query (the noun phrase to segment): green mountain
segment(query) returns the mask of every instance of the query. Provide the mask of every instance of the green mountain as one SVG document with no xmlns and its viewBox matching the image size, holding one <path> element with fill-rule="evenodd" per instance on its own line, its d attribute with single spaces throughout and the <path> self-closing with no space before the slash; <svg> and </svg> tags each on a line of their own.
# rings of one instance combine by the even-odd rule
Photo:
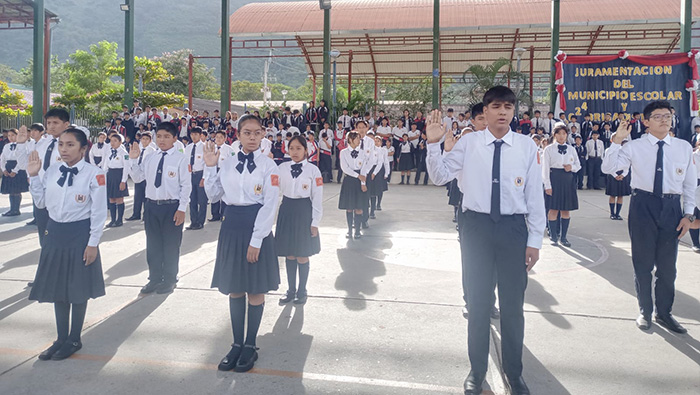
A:
<svg viewBox="0 0 700 395">
<path fill-rule="evenodd" d="M 220 23 L 220 1 L 212 0 L 189 1 L 179 0 L 135 0 L 135 55 L 151 57 L 160 55 L 165 52 L 186 48 L 194 50 L 195 55 L 216 56 L 220 54 L 220 40 L 218 34 Z M 45 0 L 45 7 L 58 15 L 62 21 L 52 29 L 52 54 L 57 55 L 62 63 L 69 54 L 79 49 L 87 50 L 90 44 L 103 40 L 119 43 L 119 52 L 123 57 L 124 29 L 124 14 L 119 8 L 120 0 Z M 26 60 L 32 57 L 32 30 L 0 30 L 0 64 L 6 64 L 18 70 L 26 65 Z M 303 58 L 280 58 L 274 60 L 270 68 L 271 81 L 296 87 L 304 83 L 307 75 Z M 233 79 L 261 82 L 264 59 L 233 59 Z M 231 13 L 244 5 L 254 1 L 230 0 Z M 217 69 L 215 74 L 218 78 L 220 61 L 216 59 L 201 59 L 204 63 Z M 251 55 L 267 55 L 266 51 L 247 51 Z M 256 0 L 260 2 L 270 0 Z"/>
</svg>

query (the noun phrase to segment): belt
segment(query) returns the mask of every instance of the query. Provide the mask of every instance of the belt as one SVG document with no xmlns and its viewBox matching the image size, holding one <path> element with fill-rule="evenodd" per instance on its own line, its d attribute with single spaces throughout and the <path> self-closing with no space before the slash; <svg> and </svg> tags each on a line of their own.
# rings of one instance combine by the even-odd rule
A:
<svg viewBox="0 0 700 395">
<path fill-rule="evenodd" d="M 659 196 L 647 191 L 639 189 L 633 189 L 633 196 L 637 195 L 654 196 L 659 197 Z M 660 197 L 664 199 L 680 200 L 681 195 L 679 194 L 662 194 Z"/>
<path fill-rule="evenodd" d="M 162 205 L 179 204 L 179 200 L 177 199 L 154 200 L 152 199 L 146 198 L 146 201 L 153 204 L 158 205 Z"/>
</svg>

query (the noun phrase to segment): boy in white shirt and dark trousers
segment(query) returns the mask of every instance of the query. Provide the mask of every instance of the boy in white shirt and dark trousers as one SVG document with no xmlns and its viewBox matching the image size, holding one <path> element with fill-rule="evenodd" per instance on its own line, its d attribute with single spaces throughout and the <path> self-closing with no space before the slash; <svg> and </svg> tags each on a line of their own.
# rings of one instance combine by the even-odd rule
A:
<svg viewBox="0 0 700 395">
<path fill-rule="evenodd" d="M 185 149 L 185 154 L 189 159 L 189 170 L 191 174 L 191 178 L 190 211 L 190 226 L 186 227 L 187 230 L 198 230 L 203 228 L 206 216 L 208 201 L 204 188 L 203 174 L 204 168 L 203 152 L 204 144 L 201 140 L 202 130 L 200 127 L 195 127 L 190 132 L 192 142 Z"/>
<path fill-rule="evenodd" d="M 149 281 L 140 291 L 146 294 L 156 291 L 161 294 L 170 293 L 176 286 L 182 237 L 182 229 L 191 190 L 191 179 L 188 169 L 188 161 L 186 156 L 174 147 L 174 143 L 177 139 L 178 131 L 176 126 L 169 122 L 162 122 L 158 127 L 156 134 L 157 145 L 160 150 L 146 157 L 139 164 L 140 150 L 138 143 L 132 144 L 130 151 L 131 175 L 135 182 L 146 181 L 144 220 L 146 236 L 146 250 L 149 273 Z"/>
</svg>

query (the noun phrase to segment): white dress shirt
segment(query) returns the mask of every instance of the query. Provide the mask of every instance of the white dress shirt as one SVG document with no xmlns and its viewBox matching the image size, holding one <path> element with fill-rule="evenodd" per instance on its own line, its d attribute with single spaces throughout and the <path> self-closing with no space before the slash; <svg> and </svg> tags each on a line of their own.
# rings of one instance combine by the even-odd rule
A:
<svg viewBox="0 0 700 395">
<path fill-rule="evenodd" d="M 349 146 L 341 151 L 340 156 L 340 161 L 341 169 L 345 175 L 356 178 L 360 175 L 367 175 L 367 174 L 371 168 L 371 162 L 363 149 L 362 151 L 359 146 L 354 149 Z M 352 157 L 352 151 L 358 152 L 356 159 Z"/>
<path fill-rule="evenodd" d="M 27 150 L 33 149 L 37 151 L 39 155 L 39 159 L 43 162 L 39 172 L 39 177 L 43 176 L 44 172 L 44 161 L 46 152 L 50 145 L 52 141 L 56 141 L 55 142 L 51 156 L 51 160 L 49 166 L 53 164 L 62 162 L 58 147 L 59 144 L 58 139 L 49 134 L 45 134 L 33 147 L 31 145 L 27 145 Z"/>
<path fill-rule="evenodd" d="M 106 142 L 102 143 L 102 147 L 100 149 L 99 143 L 94 143 L 89 151 L 89 155 L 90 163 L 95 164 L 95 158 L 97 157 L 102 158 L 100 162 L 97 166 L 102 166 L 103 161 L 109 156 L 110 144 Z"/>
<path fill-rule="evenodd" d="M 563 154 L 559 152 L 559 145 L 556 141 L 544 149 L 542 161 L 542 174 L 544 186 L 545 189 L 551 189 L 552 187 L 550 177 L 550 169 L 564 169 L 564 165 L 571 165 L 571 172 L 576 173 L 582 168 L 575 148 L 565 143 L 565 153 Z"/>
<path fill-rule="evenodd" d="M 350 115 L 341 115 L 340 117 L 339 115 L 337 122 L 342 122 L 343 126 L 344 129 L 348 128 L 347 129 L 351 128 L 351 121 L 352 119 Z"/>
<path fill-rule="evenodd" d="M 146 147 L 144 148 L 139 142 L 139 146 L 141 151 L 140 156 L 139 158 L 135 160 L 136 164 L 138 165 L 142 164 L 145 159 L 152 154 L 156 153 L 158 150 L 155 144 L 151 143 Z M 136 181 L 134 178 L 132 174 L 131 176 L 135 183 L 141 182 L 144 180 Z"/>
<path fill-rule="evenodd" d="M 393 139 L 396 141 L 400 141 L 402 138 L 403 134 L 409 134 L 409 131 L 404 127 L 400 128 L 396 125 L 392 130 Z"/>
<path fill-rule="evenodd" d="M 28 152 L 26 147 L 24 146 L 26 143 L 19 144 L 17 143 L 9 143 L 4 146 L 1 154 L 0 155 L 0 172 L 6 171 L 6 165 L 8 160 L 13 160 L 18 161 L 12 172 L 16 173 L 20 170 L 26 170 L 27 166 L 28 158 Z"/>
<path fill-rule="evenodd" d="M 389 126 L 379 126 L 377 129 L 377 134 L 381 136 L 382 138 L 386 138 L 385 135 L 387 135 L 391 136 L 393 132 L 392 133 L 392 128 Z"/>
<path fill-rule="evenodd" d="M 233 160 L 232 157 L 236 154 L 231 146 L 225 143 L 224 144 L 220 146 L 216 146 L 216 148 L 219 153 L 219 167 L 221 167 L 222 162 L 226 160 Z"/>
<path fill-rule="evenodd" d="M 298 163 L 291 161 L 279 164 L 280 188 L 283 196 L 294 199 L 306 198 L 310 198 L 312 202 L 312 219 L 311 226 L 318 227 L 322 218 L 323 210 L 322 206 L 323 202 L 323 179 L 320 171 L 318 167 L 306 161 L 298 162 L 302 164 L 302 173 L 295 178 L 292 177 L 291 170 L 291 166 Z"/>
<path fill-rule="evenodd" d="M 140 182 L 146 179 L 145 197 L 152 200 L 179 200 L 178 211 L 185 212 L 189 203 L 189 199 L 192 187 L 191 182 L 191 177 L 188 171 L 189 163 L 189 158 L 179 151 L 174 147 L 166 151 L 159 151 L 145 158 L 139 166 L 138 159 L 131 159 L 131 175 L 135 182 Z M 157 188 L 155 186 L 155 181 L 158 169 L 158 165 L 165 152 L 165 156 L 162 169 L 161 186 Z"/>
<path fill-rule="evenodd" d="M 509 131 L 503 138 L 504 143 L 501 148 L 500 185 L 501 215 L 525 214 L 528 226 L 528 247 L 541 248 L 543 235 L 546 222 L 542 186 L 542 172 L 538 157 L 538 148 L 530 137 Z M 469 210 L 481 213 L 491 213 L 491 179 L 495 136 L 487 129 L 467 134 L 460 138 L 453 149 L 443 156 L 438 143 L 428 144 L 427 157 L 427 167 L 430 178 L 436 185 L 443 185 L 456 178 L 464 195 L 462 210 Z"/>
<path fill-rule="evenodd" d="M 696 167 L 696 171 L 699 181 L 700 179 L 700 149 L 696 149 L 693 153 L 693 157 L 694 163 Z"/>
<path fill-rule="evenodd" d="M 373 154 L 372 166 L 375 166 L 373 173 L 376 176 L 384 167 L 385 171 L 384 179 L 388 177 L 390 170 L 390 165 L 388 155 L 388 150 L 384 147 L 376 147 Z"/>
<path fill-rule="evenodd" d="M 415 130 L 417 131 L 409 131 L 408 134 L 409 141 L 413 147 L 413 148 L 417 148 L 418 144 L 420 140 L 421 131 Z M 414 138 L 417 137 L 419 138 Z"/>
<path fill-rule="evenodd" d="M 601 139 L 595 140 L 591 139 L 586 142 L 586 148 L 587 152 L 586 159 L 593 157 L 605 157 L 605 149 L 604 144 Z"/>
<path fill-rule="evenodd" d="M 631 168 L 631 189 L 639 189 L 653 194 L 654 181 L 656 170 L 656 159 L 659 139 L 649 133 L 647 138 L 634 140 L 623 145 L 612 143 L 607 150 L 601 168 L 603 173 L 614 175 L 617 171 Z M 695 206 L 695 191 L 697 184 L 697 173 L 693 158 L 692 148 L 686 141 L 666 135 L 664 139 L 663 156 L 663 172 L 662 193 L 682 195 L 684 214 L 693 214 Z"/>
<path fill-rule="evenodd" d="M 110 169 L 123 169 L 121 182 L 127 182 L 129 175 L 130 171 L 129 154 L 126 150 L 122 144 L 117 149 L 113 149 L 110 145 L 106 153 L 107 155 L 101 163 L 103 169 L 106 173 Z M 116 150 L 116 156 L 112 157 L 115 152 Z"/>
<path fill-rule="evenodd" d="M 279 172 L 278 167 L 272 159 L 265 155 L 258 149 L 254 154 L 255 170 L 250 174 L 247 161 L 241 174 L 236 167 L 240 162 L 236 160 L 225 160 L 217 173 L 216 167 L 205 167 L 205 191 L 210 200 L 215 201 L 221 199 L 226 205 L 247 206 L 261 204 L 261 208 L 257 213 L 250 245 L 255 248 L 260 248 L 263 239 L 269 235 L 272 229 L 279 196 Z"/>
<path fill-rule="evenodd" d="M 411 152 L 412 146 L 410 142 L 409 141 L 405 141 L 400 143 L 400 151 L 401 155 L 408 154 L 412 153 Z"/>
<path fill-rule="evenodd" d="M 204 143 L 200 141 L 196 143 L 191 143 L 186 146 L 184 154 L 187 158 L 188 162 L 187 163 L 191 165 L 191 172 L 203 171 L 205 166 L 203 157 Z M 191 157 L 193 148 L 195 154 L 194 165 L 191 164 Z"/>
<path fill-rule="evenodd" d="M 106 179 L 104 171 L 98 167 L 87 163 L 82 159 L 72 167 L 78 168 L 78 173 L 72 176 L 72 185 L 69 185 L 69 174 L 62 186 L 58 185 L 58 181 L 63 175 L 60 169 L 65 163 L 53 163 L 44 174 L 30 178 L 30 191 L 35 205 L 41 209 L 46 208 L 51 219 L 56 222 L 67 223 L 90 219 L 90 234 L 88 246 L 94 247 L 98 246 L 107 216 L 107 206 Z"/>
</svg>

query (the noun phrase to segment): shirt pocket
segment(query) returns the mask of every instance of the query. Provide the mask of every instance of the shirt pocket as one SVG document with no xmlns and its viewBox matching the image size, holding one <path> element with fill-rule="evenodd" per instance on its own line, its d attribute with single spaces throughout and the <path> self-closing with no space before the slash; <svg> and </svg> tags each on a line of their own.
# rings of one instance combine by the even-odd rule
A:
<svg viewBox="0 0 700 395">
<path fill-rule="evenodd" d="M 524 173 L 517 173 L 512 175 L 511 179 L 509 180 L 510 184 L 514 187 L 516 191 L 522 191 L 524 188 L 526 179 Z M 506 186 L 509 187 L 511 186 Z"/>
<path fill-rule="evenodd" d="M 165 169 L 164 173 L 162 176 L 163 179 L 166 180 L 171 183 L 179 184 L 178 170 L 178 166 L 166 166 Z"/>
<path fill-rule="evenodd" d="M 674 180 L 682 183 L 686 175 L 687 167 L 687 163 L 679 162 L 674 162 L 673 164 L 673 168 L 671 169 L 673 172 L 673 178 Z"/>
</svg>

